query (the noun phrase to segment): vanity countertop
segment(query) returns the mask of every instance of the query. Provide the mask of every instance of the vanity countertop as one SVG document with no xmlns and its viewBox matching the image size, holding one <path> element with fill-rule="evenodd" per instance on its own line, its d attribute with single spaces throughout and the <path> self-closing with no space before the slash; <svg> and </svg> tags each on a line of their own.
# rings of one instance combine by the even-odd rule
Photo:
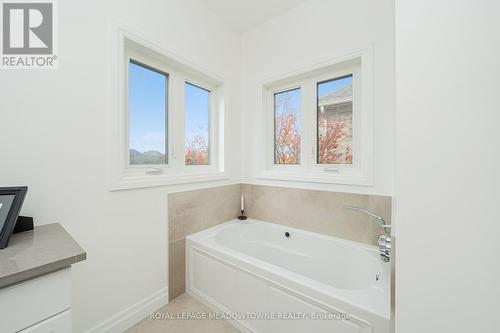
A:
<svg viewBox="0 0 500 333">
<path fill-rule="evenodd" d="M 18 233 L 12 235 L 7 248 L 0 250 L 0 288 L 42 275 L 62 268 L 71 266 L 73 264 L 86 259 L 86 253 L 72 237 L 67 232 L 59 223 L 35 226 L 34 230 Z"/>
</svg>

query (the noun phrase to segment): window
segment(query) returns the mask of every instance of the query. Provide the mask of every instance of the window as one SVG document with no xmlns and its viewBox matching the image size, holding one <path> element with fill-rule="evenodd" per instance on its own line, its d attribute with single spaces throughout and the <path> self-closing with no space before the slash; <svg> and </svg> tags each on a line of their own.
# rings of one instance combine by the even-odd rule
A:
<svg viewBox="0 0 500 333">
<path fill-rule="evenodd" d="M 264 169 L 260 171 L 259 178 L 271 179 L 366 185 L 371 183 L 372 140 L 370 140 L 372 129 L 371 104 L 367 102 L 372 90 L 369 69 L 372 63 L 364 53 L 345 61 L 280 79 L 263 85 L 263 89 L 265 117 L 263 127 L 267 129 L 263 140 L 265 157 Z M 366 62 L 362 61 L 363 56 Z"/>
<path fill-rule="evenodd" d="M 290 90 L 277 93 L 274 94 L 274 160 L 275 164 L 300 164 L 301 156 L 300 157 L 301 149 L 300 118 L 301 118 L 300 109 L 300 88 Z"/>
<path fill-rule="evenodd" d="M 190 83 L 186 81 L 185 86 L 185 165 L 206 165 L 210 164 L 210 120 L 210 91 Z"/>
<path fill-rule="evenodd" d="M 353 76 L 351 75 L 317 83 L 317 164 L 352 164 L 352 152 L 353 110 Z"/>
<path fill-rule="evenodd" d="M 116 97 L 111 100 L 110 133 L 111 148 L 110 157 L 110 173 L 112 189 L 123 189 L 218 180 L 227 179 L 224 169 L 224 85 L 222 79 L 216 78 L 170 54 L 166 54 L 162 50 L 132 34 L 119 30 L 117 45 L 119 58 L 116 69 L 112 71 L 113 77 L 118 76 L 118 84 L 112 86 Z"/>
<path fill-rule="evenodd" d="M 131 59 L 129 63 L 128 107 L 129 111 L 129 165 L 161 165 L 168 164 L 167 147 L 167 94 L 168 74 L 162 72 Z"/>
</svg>

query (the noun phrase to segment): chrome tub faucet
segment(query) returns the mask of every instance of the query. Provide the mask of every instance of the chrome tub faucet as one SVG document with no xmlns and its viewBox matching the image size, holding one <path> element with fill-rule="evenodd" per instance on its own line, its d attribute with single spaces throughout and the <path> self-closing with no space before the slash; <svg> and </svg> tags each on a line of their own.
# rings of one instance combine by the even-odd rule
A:
<svg viewBox="0 0 500 333">
<path fill-rule="evenodd" d="M 358 207 L 349 206 L 345 206 L 344 208 L 352 210 L 361 212 L 366 214 L 372 218 L 378 221 L 379 225 L 381 226 L 385 233 L 385 234 L 379 236 L 378 241 L 379 251 L 381 258 L 384 262 L 389 262 L 391 255 L 391 225 L 386 224 L 385 220 L 381 217 L 365 209 Z"/>
</svg>

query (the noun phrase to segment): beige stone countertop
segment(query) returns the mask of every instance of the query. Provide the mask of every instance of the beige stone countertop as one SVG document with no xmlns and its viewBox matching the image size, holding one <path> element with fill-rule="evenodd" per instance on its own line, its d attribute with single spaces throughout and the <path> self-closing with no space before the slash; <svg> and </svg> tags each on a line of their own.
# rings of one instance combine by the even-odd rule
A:
<svg viewBox="0 0 500 333">
<path fill-rule="evenodd" d="M 59 223 L 35 226 L 34 230 L 18 233 L 12 235 L 7 248 L 0 250 L 0 288 L 10 285 L 70 266 L 73 264 L 86 259 L 86 253 L 80 246 L 67 232 Z"/>
</svg>

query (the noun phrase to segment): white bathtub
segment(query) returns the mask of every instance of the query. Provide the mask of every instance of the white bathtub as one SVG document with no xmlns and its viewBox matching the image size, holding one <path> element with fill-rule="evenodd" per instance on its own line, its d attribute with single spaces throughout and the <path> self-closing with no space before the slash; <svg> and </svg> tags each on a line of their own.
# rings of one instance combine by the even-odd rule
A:
<svg viewBox="0 0 500 333">
<path fill-rule="evenodd" d="M 229 319 L 240 330 L 250 332 L 308 332 L 313 333 L 328 332 L 343 333 L 360 332 L 389 333 L 389 291 L 390 265 L 382 261 L 375 247 L 339 239 L 270 223 L 249 219 L 245 221 L 233 220 L 186 237 L 186 284 L 187 292 L 206 304 L 222 313 L 221 318 Z M 285 237 L 287 231 L 291 236 Z"/>
</svg>

